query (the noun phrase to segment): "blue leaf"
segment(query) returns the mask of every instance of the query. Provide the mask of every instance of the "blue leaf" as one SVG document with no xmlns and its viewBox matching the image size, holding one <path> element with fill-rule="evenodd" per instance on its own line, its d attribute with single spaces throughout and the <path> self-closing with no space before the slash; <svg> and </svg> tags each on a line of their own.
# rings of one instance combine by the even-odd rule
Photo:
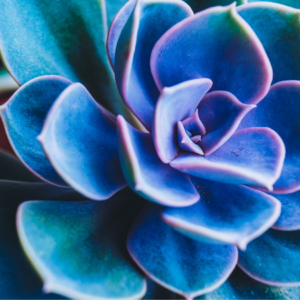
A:
<svg viewBox="0 0 300 300">
<path fill-rule="evenodd" d="M 285 145 L 286 151 L 286 155 L 281 175 L 280 177 L 274 186 L 274 193 L 291 193 L 300 190 L 300 136 L 299 125 L 300 103 L 300 81 L 283 81 L 277 83 L 272 86 L 268 94 L 263 101 L 259 104 L 257 108 L 251 111 L 243 120 L 240 125 L 240 128 L 255 127 L 269 127 L 278 133 Z"/>
<path fill-rule="evenodd" d="M 284 300 L 299 299 L 300 295 L 300 287 L 277 287 L 263 284 L 255 280 L 248 276 L 242 271 L 238 268 L 236 268 L 226 282 L 213 292 L 209 293 L 197 298 L 197 299 L 210 300 L 238 299 L 255 299 L 253 300 L 262 299 L 279 299 Z"/>
<path fill-rule="evenodd" d="M 65 89 L 72 83 L 68 80 L 58 76 L 44 76 L 33 79 L 20 88 L 1 108 L 1 115 L 8 137 L 15 152 L 26 166 L 35 174 L 45 181 L 61 186 L 66 186 L 65 182 L 59 176 L 49 162 L 43 151 L 43 150 L 37 139 L 41 131 L 48 112 L 55 101 L 62 92 Z"/>
<path fill-rule="evenodd" d="M 271 194 L 280 201 L 282 205 L 281 213 L 280 216 L 276 222 L 273 226 L 274 229 L 281 230 L 299 230 L 300 228 L 300 193 L 299 191 L 294 193 L 288 194 L 275 194 L 277 195 Z"/>
<path fill-rule="evenodd" d="M 189 238 L 177 232 L 161 220 L 159 214 L 160 208 L 153 204 L 148 204 L 140 214 L 133 225 L 128 236 L 127 245 L 130 254 L 135 261 L 150 278 L 170 290 L 182 295 L 187 299 L 191 299 L 195 296 L 210 292 L 222 284 L 228 277 L 236 265 L 237 257 L 237 250 L 235 246 L 231 245 L 218 245 L 207 243 L 203 243 Z"/>
<path fill-rule="evenodd" d="M 300 286 L 300 275 L 299 271 L 300 267 L 300 231 L 282 231 L 271 229 L 250 243 L 246 251 L 239 251 L 239 260 L 238 265 L 247 274 L 256 280 L 268 285 L 283 286 Z"/>
<path fill-rule="evenodd" d="M 225 6 L 230 4 L 234 1 L 230 0 L 183 0 L 188 4 L 189 4 L 195 13 L 211 7 L 216 6 Z M 247 0 L 237 0 L 237 5 L 239 5 L 243 4 L 247 2 Z"/>
<path fill-rule="evenodd" d="M 205 239 L 211 239 L 211 242 L 219 242 L 236 244 L 240 248 L 245 250 L 248 243 L 263 233 L 273 225 L 280 215 L 280 202 L 267 194 L 247 187 L 213 182 L 200 179 L 193 177 L 192 180 L 196 187 L 201 197 L 199 202 L 191 206 L 183 208 L 164 208 L 162 215 L 163 220 L 182 233 L 193 238 L 201 240 Z"/>
<path fill-rule="evenodd" d="M 79 83 L 70 86 L 61 94 L 49 112 L 48 116 L 39 139 L 50 161 L 62 178 L 78 191 L 91 199 L 100 200 L 107 199 L 119 190 L 127 185 L 123 176 L 118 155 L 118 147 L 115 117 L 109 113 L 95 101 L 85 88 Z"/>
</svg>

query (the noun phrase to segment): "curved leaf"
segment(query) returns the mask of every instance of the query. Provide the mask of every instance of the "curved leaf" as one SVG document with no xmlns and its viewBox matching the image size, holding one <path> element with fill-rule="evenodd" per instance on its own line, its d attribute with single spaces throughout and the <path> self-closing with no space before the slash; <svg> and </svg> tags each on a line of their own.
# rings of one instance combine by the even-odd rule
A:
<svg viewBox="0 0 300 300">
<path fill-rule="evenodd" d="M 36 175 L 48 182 L 61 186 L 67 186 L 61 178 L 56 172 L 49 162 L 40 145 L 37 138 L 41 131 L 48 112 L 55 101 L 62 92 L 65 89 L 72 83 L 68 80 L 59 76 L 44 76 L 33 79 L 23 86 L 12 96 L 8 102 L 1 106 L 1 115 L 8 137 L 15 152 L 25 165 Z"/>
<path fill-rule="evenodd" d="M 74 82 L 82 82 L 97 101 L 116 114 L 120 113 L 132 120 L 130 113 L 119 96 L 106 53 L 106 41 L 107 29 L 105 5 L 105 0 L 68 0 L 57 1 L 47 0 L 41 1 L 29 0 L 0 0 L 1 11 L 0 22 L 1 30 L 0 37 L 1 55 L 7 68 L 14 79 L 22 85 L 32 79 L 44 75 L 60 75 Z"/>
<path fill-rule="evenodd" d="M 113 196 L 109 201 L 97 202 L 93 201 L 83 202 L 64 202 L 34 201 L 23 203 L 19 208 L 17 218 L 17 228 L 23 246 L 27 254 L 45 281 L 44 290 L 48 292 L 55 292 L 70 298 L 93 299 L 139 299 L 146 293 L 146 282 L 136 269 L 126 250 L 126 236 L 134 218 L 144 204 L 143 200 L 127 190 L 127 196 L 123 193 Z"/>
<path fill-rule="evenodd" d="M 39 139 L 50 161 L 62 178 L 78 191 L 88 197 L 95 200 L 102 200 L 107 199 L 119 190 L 127 185 L 123 176 L 118 155 L 118 150 L 116 126 L 116 119 L 96 102 L 89 93 L 79 82 L 68 87 L 59 97 L 49 112 Z"/>
<path fill-rule="evenodd" d="M 202 98 L 212 86 L 211 80 L 203 78 L 184 82 L 170 88 L 163 89 L 156 106 L 155 111 L 153 129 L 153 138 L 155 147 L 158 155 L 164 163 L 170 163 L 175 158 L 179 151 L 176 126 L 178 121 L 183 121 L 193 115 L 198 105 Z"/>
<path fill-rule="evenodd" d="M 285 80 L 300 80 L 300 59 L 298 55 L 300 48 L 300 39 L 299 35 L 300 25 L 299 18 L 300 14 L 299 10 L 286 6 L 274 3 L 271 2 L 256 2 L 249 4 L 243 5 L 237 8 L 239 14 L 252 28 L 261 42 L 270 60 L 273 70 L 273 83 L 279 82 Z M 297 1 L 289 1 L 295 3 Z M 300 8 L 299 2 L 297 2 L 299 7 Z"/>
<path fill-rule="evenodd" d="M 221 6 L 210 8 L 182 21 L 174 26 L 162 36 L 153 49 L 151 57 L 151 70 L 155 81 L 160 90 L 164 87 L 169 87 L 185 81 L 197 78 L 210 78 L 213 82 L 212 90 L 222 90 L 230 92 L 236 96 L 242 103 L 251 104 L 256 104 L 261 101 L 268 91 L 272 80 L 272 67 L 262 45 L 252 29 L 236 12 L 235 3 L 225 7 Z"/>
<path fill-rule="evenodd" d="M 117 117 L 118 128 L 119 152 L 123 172 L 129 186 L 137 193 L 148 200 L 164 205 L 181 207 L 191 205 L 195 203 L 199 200 L 199 196 L 188 175 L 182 173 L 161 162 L 154 147 L 151 134 L 141 132 L 135 129 L 127 123 L 121 115 Z"/>
<path fill-rule="evenodd" d="M 123 13 L 120 17 L 128 18 L 127 22 L 120 22 L 118 17 L 114 20 L 122 26 L 124 26 L 120 34 L 115 52 L 114 66 L 116 80 L 120 94 L 129 108 L 150 132 L 151 131 L 155 105 L 159 96 L 159 92 L 153 79 L 150 68 L 150 59 L 152 50 L 155 44 L 158 40 L 167 30 L 180 21 L 187 17 L 191 16 L 193 13 L 189 6 L 182 1 L 172 1 L 138 0 L 131 15 Z"/>
<path fill-rule="evenodd" d="M 203 243 L 189 238 L 173 230 L 172 228 L 162 221 L 159 215 L 160 208 L 153 204 L 148 204 L 140 214 L 134 223 L 128 236 L 127 245 L 130 254 L 136 262 L 149 277 L 161 285 L 183 296 L 187 299 L 191 299 L 196 296 L 212 291 L 222 284 L 227 278 L 235 267 L 237 259 L 237 250 L 235 246 L 231 245 L 218 245 L 207 243 Z"/>
<path fill-rule="evenodd" d="M 273 185 L 280 176 L 285 156 L 285 148 L 283 143 L 278 134 L 274 131 L 268 128 L 260 128 L 248 128 L 238 131 L 224 144 L 217 150 L 207 157 L 203 157 L 198 155 L 190 154 L 182 152 L 169 164 L 174 168 L 188 174 L 204 179 L 226 183 L 235 184 L 244 184 L 262 187 L 272 191 Z"/>
<path fill-rule="evenodd" d="M 239 260 L 238 265 L 250 276 L 256 280 L 265 284 L 279 286 L 300 286 L 300 275 L 299 271 L 300 265 L 300 231 L 280 231 L 271 229 L 249 244 L 247 249 L 245 252 L 239 251 Z"/>
<path fill-rule="evenodd" d="M 219 242 L 235 244 L 241 249 L 245 250 L 248 243 L 263 233 L 273 225 L 280 215 L 280 202 L 271 196 L 247 187 L 208 181 L 196 178 L 191 178 L 196 187 L 201 198 L 199 202 L 191 206 L 183 208 L 164 208 L 162 212 L 162 218 L 166 222 L 182 233 L 199 240 L 211 239 L 211 242 Z"/>
<path fill-rule="evenodd" d="M 268 94 L 258 107 L 247 114 L 241 123 L 239 128 L 256 127 L 268 127 L 276 131 L 284 142 L 286 150 L 286 154 L 284 163 L 280 178 L 275 182 L 273 193 L 290 193 L 298 191 L 300 188 L 300 133 L 299 129 L 300 99 L 300 81 L 283 81 L 277 83 L 272 86 Z"/>
</svg>

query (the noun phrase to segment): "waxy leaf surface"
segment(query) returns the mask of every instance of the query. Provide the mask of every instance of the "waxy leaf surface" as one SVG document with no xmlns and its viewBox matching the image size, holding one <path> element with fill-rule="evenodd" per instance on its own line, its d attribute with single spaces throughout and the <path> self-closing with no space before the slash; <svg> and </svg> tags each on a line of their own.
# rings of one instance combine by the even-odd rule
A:
<svg viewBox="0 0 300 300">
<path fill-rule="evenodd" d="M 258 38 L 248 24 L 238 15 L 234 4 L 224 7 L 219 6 L 208 9 L 188 18 L 177 24 L 164 34 L 161 39 L 157 42 L 152 52 L 151 59 L 151 70 L 155 81 L 160 90 L 164 87 L 169 87 L 187 80 L 198 78 L 210 78 L 213 82 L 212 90 L 222 90 L 230 92 L 236 96 L 242 102 L 248 104 L 256 104 L 265 96 L 269 89 L 272 78 L 272 69 L 267 56 Z"/>
<path fill-rule="evenodd" d="M 174 168 L 188 174 L 204 179 L 226 183 L 235 184 L 244 184 L 264 187 L 271 191 L 274 184 L 279 177 L 281 172 L 285 156 L 285 148 L 282 141 L 276 132 L 268 128 L 245 128 L 247 129 L 237 131 L 230 139 L 217 150 L 207 157 L 182 152 L 169 164 Z"/>
<path fill-rule="evenodd" d="M 193 14 L 192 10 L 187 4 L 182 1 L 165 1 L 139 0 L 130 16 L 124 13 L 129 18 L 124 26 L 119 38 L 116 49 L 114 63 L 115 76 L 119 91 L 122 97 L 129 108 L 150 132 L 152 125 L 155 105 L 159 96 L 159 92 L 153 79 L 150 68 L 150 58 L 153 47 L 160 37 L 169 29 L 177 23 Z M 120 22 L 117 17 L 116 22 Z"/>
<path fill-rule="evenodd" d="M 44 289 L 48 292 L 55 292 L 70 298 L 81 299 L 139 299 L 146 293 L 146 286 L 145 281 L 135 267 L 126 250 L 126 236 L 134 218 L 144 204 L 144 201 L 127 189 L 127 196 L 124 192 L 114 196 L 109 201 L 97 202 L 93 201 L 75 202 L 65 202 L 33 201 L 22 204 L 19 208 L 17 225 L 20 238 L 26 253 L 45 281 Z"/>
<path fill-rule="evenodd" d="M 42 148 L 36 137 L 40 134 L 48 112 L 57 98 L 72 82 L 59 76 L 44 76 L 33 79 L 20 88 L 1 108 L 1 116 L 10 141 L 17 155 L 30 170 L 42 179 L 51 183 L 61 186 L 66 186 L 66 184 L 53 168 L 44 153 Z"/>
<path fill-rule="evenodd" d="M 116 124 L 115 118 L 96 102 L 85 88 L 79 83 L 70 86 L 62 93 L 53 106 L 48 116 L 39 139 L 49 159 L 60 175 L 67 182 L 75 189 L 87 197 L 96 200 L 103 200 L 109 198 L 115 193 L 126 185 L 122 172 L 118 155 Z"/>
<path fill-rule="evenodd" d="M 246 251 L 239 251 L 239 266 L 250 276 L 256 280 L 269 285 L 282 286 L 299 286 L 300 284 L 300 235 L 300 231 L 282 231 L 271 229 L 250 243 Z"/>
<path fill-rule="evenodd" d="M 162 212 L 163 220 L 176 229 L 181 232 L 192 238 L 203 240 L 203 238 L 207 238 L 213 241 L 235 244 L 240 248 L 245 250 L 248 243 L 271 227 L 280 215 L 280 202 L 267 194 L 248 187 L 214 182 L 193 177 L 192 180 L 196 187 L 201 197 L 199 202 L 191 206 L 183 208 L 165 208 Z"/>
<path fill-rule="evenodd" d="M 233 245 L 219 245 L 207 243 L 203 243 L 189 238 L 179 233 L 162 221 L 159 214 L 160 208 L 153 204 L 148 204 L 140 214 L 134 223 L 128 236 L 127 245 L 130 254 L 135 261 L 150 278 L 167 288 L 182 295 L 187 299 L 191 299 L 196 296 L 206 293 L 213 290 L 222 284 L 227 278 L 235 267 L 237 259 L 237 248 Z"/>
</svg>

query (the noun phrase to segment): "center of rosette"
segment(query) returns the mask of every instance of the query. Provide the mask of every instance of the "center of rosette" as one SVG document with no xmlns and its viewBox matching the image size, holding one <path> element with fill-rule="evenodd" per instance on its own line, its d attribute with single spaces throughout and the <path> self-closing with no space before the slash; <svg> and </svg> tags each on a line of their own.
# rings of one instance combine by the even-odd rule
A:
<svg viewBox="0 0 300 300">
<path fill-rule="evenodd" d="M 177 127 L 178 143 L 180 148 L 186 151 L 192 152 L 200 155 L 204 155 L 204 153 L 202 149 L 199 144 L 203 135 L 207 134 L 204 126 L 199 117 L 198 110 L 199 109 L 197 109 L 194 114 L 190 117 L 182 121 L 183 122 L 179 121 L 177 123 Z"/>
</svg>

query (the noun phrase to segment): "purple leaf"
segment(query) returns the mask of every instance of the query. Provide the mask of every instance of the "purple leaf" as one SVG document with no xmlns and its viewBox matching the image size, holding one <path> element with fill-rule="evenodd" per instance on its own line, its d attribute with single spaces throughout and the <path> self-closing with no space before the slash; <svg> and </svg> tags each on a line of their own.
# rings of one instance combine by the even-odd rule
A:
<svg viewBox="0 0 300 300">
<path fill-rule="evenodd" d="M 205 179 L 220 182 L 234 184 L 244 184 L 261 186 L 271 190 L 273 185 L 280 176 L 281 171 L 285 155 L 285 148 L 282 141 L 276 132 L 268 128 L 248 128 L 237 132 L 220 148 L 208 157 L 202 157 L 198 155 L 185 153 L 181 153 L 169 164 L 174 168 L 188 174 Z"/>
<path fill-rule="evenodd" d="M 192 140 L 187 134 L 184 127 L 181 121 L 179 121 L 178 120 L 177 125 L 178 143 L 179 147 L 184 150 L 195 153 L 200 155 L 204 155 L 204 153 L 199 145 L 198 145 L 192 141 Z"/>
<path fill-rule="evenodd" d="M 255 107 L 255 105 L 247 105 L 240 102 L 235 96 L 228 92 L 222 91 L 215 91 L 204 96 L 198 107 L 200 119 L 204 125 L 206 130 L 206 135 L 200 140 L 199 144 L 204 151 L 206 157 L 219 148 L 223 144 L 233 135 L 243 118 L 249 111 Z"/>
<path fill-rule="evenodd" d="M 199 196 L 188 175 L 182 173 L 161 162 L 155 151 L 151 134 L 138 131 L 126 122 L 122 116 L 118 116 L 117 122 L 118 126 L 119 152 L 123 173 L 129 186 L 141 196 L 151 201 L 168 206 L 177 206 L 179 207 L 192 205 L 199 200 Z"/>
<path fill-rule="evenodd" d="M 155 106 L 159 96 L 159 92 L 152 77 L 150 69 L 150 58 L 152 49 L 157 41 L 167 30 L 180 21 L 194 14 L 190 7 L 182 1 L 149 1 L 139 0 L 130 16 L 124 13 L 120 17 L 115 20 L 118 24 L 113 23 L 112 27 L 124 24 L 125 23 L 119 19 L 126 16 L 128 19 L 121 32 L 116 46 L 114 63 L 115 69 L 115 77 L 121 95 L 128 107 L 137 117 L 149 131 L 151 131 Z M 114 51 L 110 51 L 111 57 Z"/>
<path fill-rule="evenodd" d="M 177 24 L 164 34 L 156 44 L 152 52 L 151 61 L 151 68 L 154 79 L 159 88 L 169 87 L 188 80 L 198 78 L 210 78 L 213 82 L 212 90 L 223 90 L 228 91 L 235 95 L 242 102 L 248 104 L 256 104 L 265 96 L 269 89 L 272 78 L 272 68 L 267 56 L 259 40 L 251 28 L 237 13 L 234 4 L 224 7 L 214 7 L 203 11 Z"/>
<path fill-rule="evenodd" d="M 191 80 L 172 87 L 163 89 L 156 106 L 153 128 L 153 137 L 156 150 L 159 157 L 165 163 L 170 163 L 176 156 L 179 150 L 177 139 L 176 125 L 178 121 L 182 121 L 192 116 L 202 98 L 211 87 L 212 83 L 210 79 L 202 79 Z"/>
</svg>

